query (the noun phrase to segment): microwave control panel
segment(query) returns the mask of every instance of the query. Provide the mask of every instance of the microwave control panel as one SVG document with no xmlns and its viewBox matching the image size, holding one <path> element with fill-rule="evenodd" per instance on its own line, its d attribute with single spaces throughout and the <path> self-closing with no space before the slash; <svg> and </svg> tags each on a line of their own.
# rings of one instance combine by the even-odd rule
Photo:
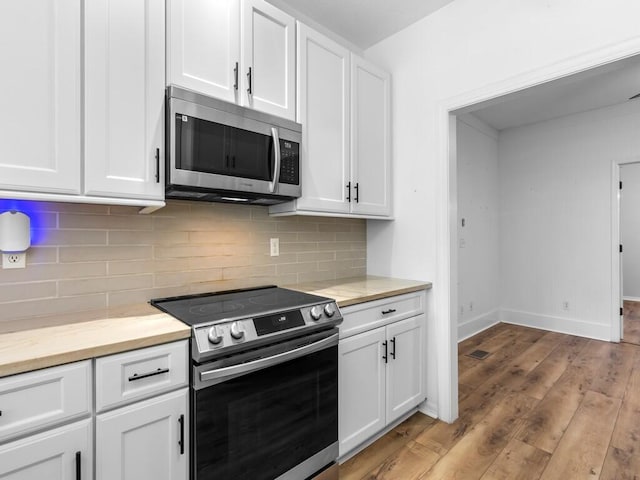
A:
<svg viewBox="0 0 640 480">
<path fill-rule="evenodd" d="M 280 176 L 280 182 L 286 184 L 299 185 L 299 144 L 295 142 L 284 140 L 280 140 L 281 159 Z"/>
</svg>

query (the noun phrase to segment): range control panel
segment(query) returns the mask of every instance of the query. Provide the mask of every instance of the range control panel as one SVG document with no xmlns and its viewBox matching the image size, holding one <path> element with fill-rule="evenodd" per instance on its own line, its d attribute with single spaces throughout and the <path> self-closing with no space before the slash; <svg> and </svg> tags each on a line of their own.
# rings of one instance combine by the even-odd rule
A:
<svg viewBox="0 0 640 480">
<path fill-rule="evenodd" d="M 194 358 L 198 361 L 205 357 L 210 358 L 229 354 L 234 351 L 252 348 L 254 342 L 257 345 L 278 341 L 278 337 L 285 334 L 289 336 L 292 331 L 304 331 L 304 329 L 314 329 L 322 325 L 336 325 L 342 322 L 342 316 L 335 301 L 325 303 L 284 312 L 271 313 L 252 318 L 223 321 L 205 325 L 201 324 L 194 328 L 193 334 L 194 338 L 193 351 Z"/>
</svg>

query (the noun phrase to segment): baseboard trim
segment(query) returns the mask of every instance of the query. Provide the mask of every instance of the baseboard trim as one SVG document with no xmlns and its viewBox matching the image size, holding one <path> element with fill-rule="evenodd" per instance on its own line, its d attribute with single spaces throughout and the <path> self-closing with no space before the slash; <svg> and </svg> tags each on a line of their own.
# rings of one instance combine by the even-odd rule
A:
<svg viewBox="0 0 640 480">
<path fill-rule="evenodd" d="M 529 327 L 566 334 L 607 341 L 611 341 L 611 327 L 607 324 L 600 324 L 568 318 L 544 315 L 506 309 L 501 309 L 499 313 L 500 321 L 505 323 Z"/>
<path fill-rule="evenodd" d="M 500 313 L 498 309 L 494 309 L 487 313 L 477 316 L 458 325 L 458 343 L 485 330 L 496 324 L 500 323 Z"/>
<path fill-rule="evenodd" d="M 428 416 L 433 418 L 438 419 L 438 407 L 436 402 L 430 398 L 427 399 L 418 406 L 418 411 Z"/>
<path fill-rule="evenodd" d="M 371 437 L 364 441 L 342 456 L 337 459 L 338 463 L 342 464 L 359 453 L 380 438 L 395 428 L 418 411 L 420 410 L 416 407 L 400 417 Z"/>
</svg>

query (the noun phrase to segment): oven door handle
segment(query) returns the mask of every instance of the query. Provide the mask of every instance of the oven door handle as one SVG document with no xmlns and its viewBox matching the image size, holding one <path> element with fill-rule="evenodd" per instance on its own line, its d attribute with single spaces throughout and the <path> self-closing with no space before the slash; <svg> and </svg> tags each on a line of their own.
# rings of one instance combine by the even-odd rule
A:
<svg viewBox="0 0 640 480">
<path fill-rule="evenodd" d="M 241 364 L 200 372 L 200 381 L 203 382 L 214 380 L 219 380 L 228 377 L 234 377 L 286 362 L 286 361 L 304 356 L 338 344 L 339 333 L 336 333 L 332 335 L 316 342 L 268 357 Z"/>
</svg>

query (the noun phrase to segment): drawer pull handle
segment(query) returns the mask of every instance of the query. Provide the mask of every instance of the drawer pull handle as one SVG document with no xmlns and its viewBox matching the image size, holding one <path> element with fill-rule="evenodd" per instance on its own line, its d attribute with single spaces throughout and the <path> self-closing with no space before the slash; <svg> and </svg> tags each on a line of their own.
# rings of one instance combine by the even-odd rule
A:
<svg viewBox="0 0 640 480">
<path fill-rule="evenodd" d="M 134 381 L 153 376 L 169 373 L 169 368 L 165 368 L 165 369 L 158 368 L 156 371 L 138 375 L 137 373 L 133 375 L 128 378 L 128 381 Z"/>
<path fill-rule="evenodd" d="M 184 414 L 181 414 L 178 420 L 180 428 L 180 438 L 178 443 L 180 448 L 180 454 L 184 456 L 184 437 L 185 439 L 184 432 Z"/>
<path fill-rule="evenodd" d="M 396 309 L 391 309 L 391 308 L 387 310 L 383 310 L 382 313 L 384 315 L 390 314 L 391 313 L 395 313 L 396 311 Z"/>
<path fill-rule="evenodd" d="M 81 452 L 77 451 L 75 455 L 76 478 L 76 480 L 81 480 Z"/>
</svg>

